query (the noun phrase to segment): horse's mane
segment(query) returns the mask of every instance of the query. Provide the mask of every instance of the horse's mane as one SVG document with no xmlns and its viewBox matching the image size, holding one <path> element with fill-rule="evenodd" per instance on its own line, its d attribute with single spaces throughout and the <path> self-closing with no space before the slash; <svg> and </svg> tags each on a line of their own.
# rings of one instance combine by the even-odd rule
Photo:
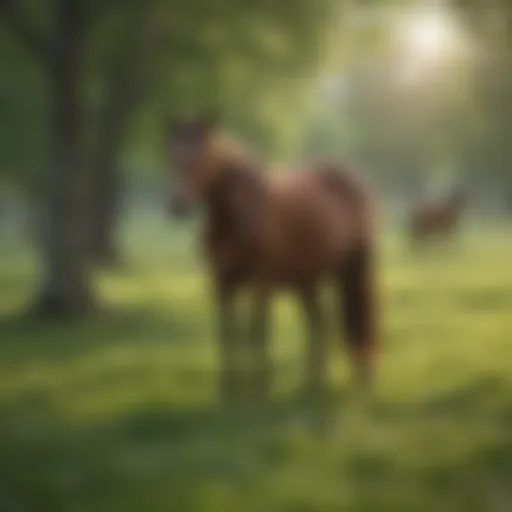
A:
<svg viewBox="0 0 512 512">
<path fill-rule="evenodd" d="M 263 164 L 246 145 L 231 137 L 221 134 L 216 134 L 211 143 L 210 153 L 215 170 L 211 184 L 208 200 L 211 212 L 218 226 L 222 229 L 235 230 L 245 237 L 247 233 L 251 232 L 255 222 L 259 217 L 260 206 L 266 194 L 266 181 L 262 170 Z"/>
<path fill-rule="evenodd" d="M 245 170 L 249 172 L 258 172 L 262 169 L 264 164 L 261 159 L 255 155 L 254 151 L 241 141 L 223 133 L 215 134 L 212 142 L 211 151 L 212 158 L 223 168 Z"/>
</svg>

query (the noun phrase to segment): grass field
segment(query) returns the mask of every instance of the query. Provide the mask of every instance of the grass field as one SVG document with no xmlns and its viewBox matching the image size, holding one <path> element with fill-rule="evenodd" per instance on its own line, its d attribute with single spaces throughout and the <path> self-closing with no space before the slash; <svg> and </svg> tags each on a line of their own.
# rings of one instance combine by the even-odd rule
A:
<svg viewBox="0 0 512 512">
<path fill-rule="evenodd" d="M 124 229 L 125 258 L 121 269 L 97 277 L 103 298 L 116 307 L 111 313 L 93 321 L 64 324 L 32 322 L 15 314 L 30 296 L 36 271 L 32 257 L 13 233 L 0 239 L 0 512 L 148 511 L 268 512 L 393 511 L 512 511 L 512 228 L 506 225 L 469 228 L 457 243 L 432 248 L 413 256 L 397 234 L 385 234 L 382 255 L 382 295 L 385 305 L 385 332 L 381 368 L 374 394 L 362 401 L 351 390 L 348 370 L 339 336 L 332 332 L 331 398 L 310 423 L 294 392 L 301 379 L 303 345 L 299 315 L 286 296 L 277 304 L 273 333 L 273 352 L 276 372 L 275 395 L 271 407 L 256 417 L 252 411 L 227 412 L 217 407 L 215 393 L 215 350 L 208 290 L 190 231 L 164 224 L 161 219 L 139 217 Z"/>
</svg>

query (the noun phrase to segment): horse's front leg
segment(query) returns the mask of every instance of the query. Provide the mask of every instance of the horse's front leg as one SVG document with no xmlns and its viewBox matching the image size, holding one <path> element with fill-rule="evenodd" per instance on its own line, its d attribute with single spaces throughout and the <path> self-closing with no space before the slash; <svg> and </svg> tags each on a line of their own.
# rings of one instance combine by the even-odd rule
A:
<svg viewBox="0 0 512 512">
<path fill-rule="evenodd" d="M 252 309 L 250 313 L 249 326 L 249 343 L 250 351 L 251 385 L 254 397 L 258 401 L 267 399 L 269 394 L 270 386 L 271 362 L 268 347 L 268 336 L 270 288 L 266 283 L 256 283 L 256 288 L 253 298 Z"/>
<path fill-rule="evenodd" d="M 322 312 L 317 294 L 317 290 L 313 287 L 308 287 L 301 290 L 301 298 L 308 326 L 308 347 L 306 365 L 306 377 L 305 390 L 308 394 L 314 396 L 325 390 L 325 385 L 327 369 L 326 365 L 327 359 L 326 355 L 327 344 L 325 321 Z"/>
<path fill-rule="evenodd" d="M 237 342 L 235 300 L 235 296 L 236 288 L 234 283 L 219 279 L 216 284 L 216 291 L 218 307 L 218 330 L 217 334 L 220 353 L 220 365 L 219 390 L 221 397 L 224 401 L 232 402 L 236 397 L 241 385 L 239 347 Z"/>
</svg>

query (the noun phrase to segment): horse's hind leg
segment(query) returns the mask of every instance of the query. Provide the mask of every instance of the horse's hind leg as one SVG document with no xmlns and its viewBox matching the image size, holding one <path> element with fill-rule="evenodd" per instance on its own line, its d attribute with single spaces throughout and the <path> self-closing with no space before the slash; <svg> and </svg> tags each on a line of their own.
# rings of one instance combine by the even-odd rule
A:
<svg viewBox="0 0 512 512">
<path fill-rule="evenodd" d="M 301 298 L 308 325 L 308 349 L 306 365 L 306 393 L 315 395 L 324 390 L 325 386 L 326 372 L 326 334 L 325 323 L 317 294 L 317 290 L 313 287 L 309 287 L 301 291 Z"/>
<path fill-rule="evenodd" d="M 375 255 L 373 250 L 370 246 L 362 245 L 353 250 L 343 263 L 340 273 L 340 280 L 342 295 L 342 311 L 344 324 L 350 350 L 357 377 L 360 381 L 366 382 L 372 378 L 372 361 L 377 344 L 376 293 L 376 289 L 374 261 Z"/>
</svg>

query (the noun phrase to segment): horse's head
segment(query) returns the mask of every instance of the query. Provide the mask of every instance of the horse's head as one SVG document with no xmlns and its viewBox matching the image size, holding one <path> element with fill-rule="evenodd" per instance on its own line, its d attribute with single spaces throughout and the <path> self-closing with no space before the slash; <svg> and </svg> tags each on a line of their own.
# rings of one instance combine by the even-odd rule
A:
<svg viewBox="0 0 512 512">
<path fill-rule="evenodd" d="M 168 198 L 168 206 L 171 214 L 175 216 L 185 216 L 204 196 L 206 187 L 211 177 L 212 167 L 212 144 L 216 123 L 212 117 L 203 117 L 201 118 L 170 121 L 166 128 L 166 149 L 169 169 Z"/>
</svg>

